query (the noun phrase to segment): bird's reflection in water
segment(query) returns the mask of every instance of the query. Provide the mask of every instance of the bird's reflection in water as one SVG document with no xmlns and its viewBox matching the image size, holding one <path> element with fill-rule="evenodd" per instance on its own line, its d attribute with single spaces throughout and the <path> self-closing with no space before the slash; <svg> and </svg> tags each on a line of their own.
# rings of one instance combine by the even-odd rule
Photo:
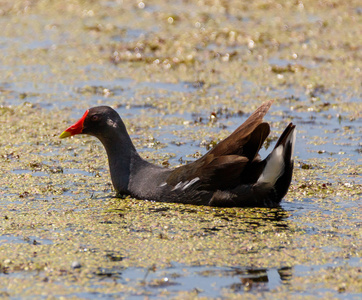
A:
<svg viewBox="0 0 362 300">
<path fill-rule="evenodd" d="M 239 277 L 239 281 L 232 284 L 226 287 L 230 289 L 234 292 L 249 291 L 254 290 L 259 291 L 263 291 L 271 290 L 275 288 L 281 284 L 288 284 L 292 277 L 292 273 L 293 269 L 290 267 L 285 267 L 277 269 L 246 269 L 237 268 L 231 271 L 229 276 L 235 276 Z"/>
</svg>

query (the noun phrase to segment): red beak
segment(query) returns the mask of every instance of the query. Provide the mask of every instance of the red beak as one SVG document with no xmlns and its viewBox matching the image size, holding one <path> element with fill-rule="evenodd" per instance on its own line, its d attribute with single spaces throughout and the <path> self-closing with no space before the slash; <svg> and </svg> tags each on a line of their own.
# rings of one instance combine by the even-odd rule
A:
<svg viewBox="0 0 362 300">
<path fill-rule="evenodd" d="M 83 124 L 85 119 L 88 114 L 89 110 L 87 110 L 84 114 L 81 119 L 80 119 L 74 124 L 68 128 L 64 131 L 62 133 L 59 137 L 60 138 L 64 138 L 72 136 L 78 134 L 82 133 L 83 128 Z"/>
</svg>

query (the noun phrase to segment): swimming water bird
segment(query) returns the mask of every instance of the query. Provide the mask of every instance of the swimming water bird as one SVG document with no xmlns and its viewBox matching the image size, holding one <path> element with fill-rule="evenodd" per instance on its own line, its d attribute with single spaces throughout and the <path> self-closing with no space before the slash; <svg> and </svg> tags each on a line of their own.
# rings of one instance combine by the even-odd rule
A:
<svg viewBox="0 0 362 300">
<path fill-rule="evenodd" d="M 79 134 L 86 134 L 94 136 L 99 139 L 106 149 L 113 186 L 119 195 L 129 195 L 138 199 L 201 205 L 228 207 L 277 207 L 288 190 L 291 181 L 293 169 L 293 151 L 296 133 L 295 125 L 289 124 L 280 137 L 271 153 L 262 161 L 258 152 L 270 132 L 270 127 L 268 123 L 263 122 L 263 118 L 271 106 L 272 100 L 263 104 L 240 126 L 229 136 L 219 143 L 202 157 L 188 164 L 172 169 L 165 168 L 152 164 L 141 158 L 132 142 L 124 124 L 118 113 L 108 106 L 93 107 L 86 111 L 82 118 L 63 132 L 59 138 L 63 138 Z"/>
</svg>

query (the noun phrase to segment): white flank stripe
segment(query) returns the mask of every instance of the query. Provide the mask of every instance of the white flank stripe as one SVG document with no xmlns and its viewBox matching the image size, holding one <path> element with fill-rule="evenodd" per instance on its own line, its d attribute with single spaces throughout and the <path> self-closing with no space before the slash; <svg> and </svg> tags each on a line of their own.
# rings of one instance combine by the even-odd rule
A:
<svg viewBox="0 0 362 300">
<path fill-rule="evenodd" d="M 188 182 L 187 180 L 184 184 L 182 181 L 178 183 L 177 184 L 171 191 L 173 191 L 182 187 L 180 186 L 184 186 L 183 185 L 188 183 Z"/>
<path fill-rule="evenodd" d="M 198 181 L 199 181 L 199 177 L 197 177 L 193 179 L 182 188 L 182 190 L 184 190 L 192 185 Z"/>
</svg>

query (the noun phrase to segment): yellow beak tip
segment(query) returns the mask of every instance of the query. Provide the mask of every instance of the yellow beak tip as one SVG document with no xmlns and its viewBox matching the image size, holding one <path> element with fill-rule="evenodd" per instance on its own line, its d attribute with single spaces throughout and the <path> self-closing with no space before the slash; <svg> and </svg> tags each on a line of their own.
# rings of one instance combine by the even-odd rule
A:
<svg viewBox="0 0 362 300">
<path fill-rule="evenodd" d="M 63 131 L 59 137 L 61 139 L 66 138 L 71 136 L 71 133 L 66 131 Z"/>
</svg>

